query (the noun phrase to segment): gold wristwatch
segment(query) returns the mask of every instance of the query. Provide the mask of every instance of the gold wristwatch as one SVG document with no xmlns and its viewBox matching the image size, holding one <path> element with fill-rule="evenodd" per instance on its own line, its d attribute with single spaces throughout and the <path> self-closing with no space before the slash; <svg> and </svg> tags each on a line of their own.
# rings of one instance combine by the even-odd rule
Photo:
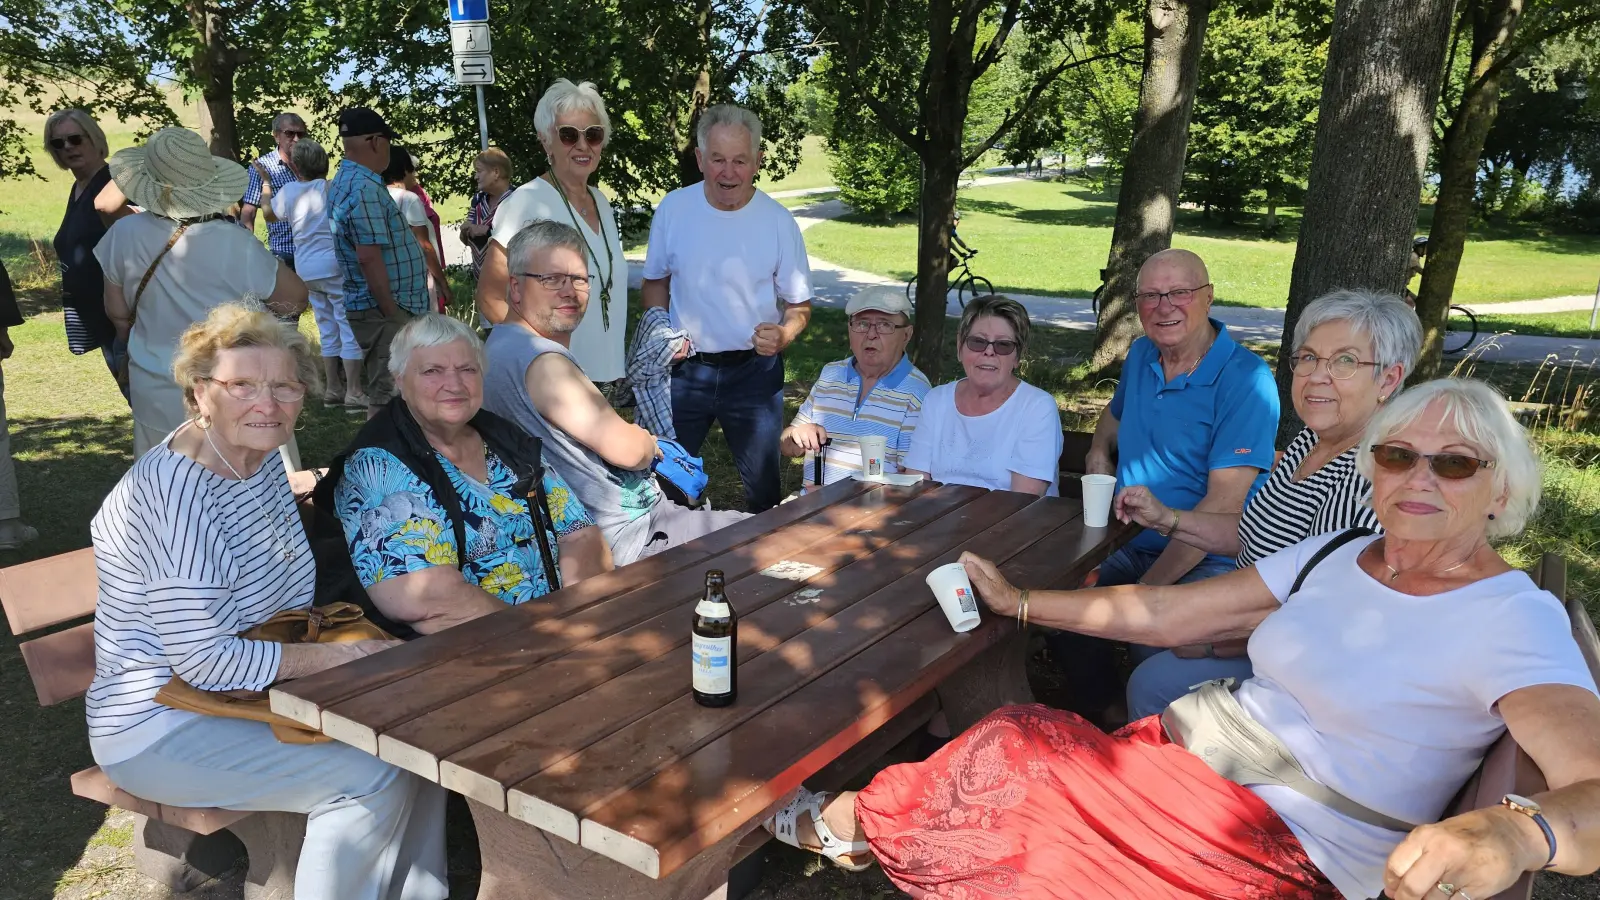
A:
<svg viewBox="0 0 1600 900">
<path fill-rule="evenodd" d="M 1548 823 L 1538 802 L 1518 794 L 1507 794 L 1502 798 L 1501 805 L 1513 811 L 1529 817 L 1536 823 L 1543 833 L 1549 848 L 1549 855 L 1546 862 L 1540 869 L 1547 869 L 1552 866 L 1557 852 L 1557 843 L 1553 830 Z"/>
</svg>

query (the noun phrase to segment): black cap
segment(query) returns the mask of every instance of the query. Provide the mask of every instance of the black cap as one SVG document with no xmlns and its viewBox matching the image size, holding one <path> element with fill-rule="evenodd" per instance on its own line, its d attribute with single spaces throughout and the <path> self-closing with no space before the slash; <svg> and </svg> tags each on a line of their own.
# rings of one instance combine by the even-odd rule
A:
<svg viewBox="0 0 1600 900">
<path fill-rule="evenodd" d="M 361 107 L 351 107 L 341 111 L 338 118 L 339 133 L 341 137 L 357 137 L 377 134 L 393 139 L 397 136 L 388 125 L 381 115 L 369 108 Z"/>
</svg>

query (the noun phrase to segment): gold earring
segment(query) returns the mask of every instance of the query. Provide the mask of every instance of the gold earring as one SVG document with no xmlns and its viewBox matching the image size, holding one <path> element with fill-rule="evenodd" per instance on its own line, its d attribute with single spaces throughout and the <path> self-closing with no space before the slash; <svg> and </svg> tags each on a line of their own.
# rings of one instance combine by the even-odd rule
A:
<svg viewBox="0 0 1600 900">
<path fill-rule="evenodd" d="M 202 430 L 209 430 L 212 425 L 211 418 L 207 415 L 202 413 L 196 417 L 195 421 L 198 427 Z"/>
</svg>

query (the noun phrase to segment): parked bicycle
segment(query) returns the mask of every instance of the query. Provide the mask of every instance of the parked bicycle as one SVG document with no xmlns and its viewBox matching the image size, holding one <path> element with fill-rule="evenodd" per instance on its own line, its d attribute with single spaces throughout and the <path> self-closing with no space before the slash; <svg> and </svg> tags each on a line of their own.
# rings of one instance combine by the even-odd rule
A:
<svg viewBox="0 0 1600 900">
<path fill-rule="evenodd" d="M 955 291 L 960 308 L 964 309 L 968 299 L 996 293 L 991 280 L 972 272 L 970 262 L 979 252 L 965 243 L 956 232 L 960 217 L 958 213 L 951 228 L 950 239 L 951 262 L 948 283 Z M 917 279 L 914 275 L 906 284 L 905 291 L 908 300 L 912 300 Z"/>
<path fill-rule="evenodd" d="M 1443 341 L 1443 352 L 1452 355 L 1465 352 L 1477 341 L 1479 330 L 1475 314 L 1470 309 L 1453 303 L 1448 309 L 1445 335 Z M 1424 260 L 1428 251 L 1429 237 L 1423 236 L 1414 239 L 1410 276 L 1420 275 L 1424 266 Z M 1416 296 L 1408 287 L 1401 296 L 1415 309 Z M 1463 324 L 1465 328 L 1454 327 Z"/>
</svg>

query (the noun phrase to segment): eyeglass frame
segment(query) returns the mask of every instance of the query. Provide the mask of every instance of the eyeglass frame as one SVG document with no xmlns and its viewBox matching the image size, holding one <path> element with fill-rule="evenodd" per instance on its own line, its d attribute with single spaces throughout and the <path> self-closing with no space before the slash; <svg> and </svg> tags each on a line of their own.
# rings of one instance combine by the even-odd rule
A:
<svg viewBox="0 0 1600 900">
<path fill-rule="evenodd" d="M 1151 308 L 1159 307 L 1160 303 L 1164 300 L 1174 307 L 1182 308 L 1191 305 L 1195 299 L 1195 294 L 1204 289 L 1213 287 L 1213 283 L 1209 282 L 1192 288 L 1182 288 L 1164 292 L 1152 291 L 1137 292 L 1132 296 L 1136 305 Z M 1186 293 L 1190 296 L 1180 302 L 1174 295 Z M 1144 298 L 1155 298 L 1153 302 L 1147 302 Z"/>
<path fill-rule="evenodd" d="M 518 272 L 517 276 L 523 278 L 532 278 L 539 281 L 540 285 L 548 290 L 559 291 L 570 281 L 574 290 L 587 293 L 590 289 L 592 280 L 588 274 L 574 275 L 570 273 L 548 273 Z M 547 282 L 548 278 L 557 278 L 565 280 L 553 285 Z"/>
<path fill-rule="evenodd" d="M 911 323 L 900 324 L 888 319 L 878 319 L 872 320 L 852 318 L 846 323 L 849 330 L 859 334 L 874 334 L 878 336 L 887 336 L 897 330 L 902 330 L 912 327 Z"/>
<path fill-rule="evenodd" d="M 255 402 L 260 398 L 263 388 L 267 388 L 273 400 L 280 404 L 289 404 L 303 401 L 308 387 L 302 382 L 268 382 L 251 379 L 218 379 L 208 376 L 199 376 L 201 380 L 221 385 L 229 397 L 244 402 Z M 234 391 L 234 385 L 256 385 L 256 389 L 248 396 L 242 396 Z M 298 392 L 298 396 L 287 399 L 279 396 L 277 390 L 280 387 L 292 388 Z"/>
<path fill-rule="evenodd" d="M 1355 360 L 1355 367 L 1342 376 L 1335 371 L 1332 363 L 1333 357 L 1320 357 L 1309 351 L 1297 351 L 1291 355 L 1291 373 L 1297 377 L 1310 377 L 1315 374 L 1319 365 L 1325 365 L 1330 377 L 1339 380 L 1347 380 L 1354 377 L 1359 371 L 1361 367 L 1371 367 L 1377 371 L 1383 368 L 1382 363 L 1364 361 L 1359 359 Z M 1304 372 L 1299 371 L 1299 360 L 1303 357 L 1308 357 L 1315 361 L 1310 369 Z"/>
<path fill-rule="evenodd" d="M 60 151 L 65 149 L 69 146 L 76 147 L 81 146 L 90 142 L 88 136 L 81 133 L 74 133 L 50 139 L 47 142 L 53 151 Z"/>
<path fill-rule="evenodd" d="M 991 341 L 975 335 L 969 335 L 961 341 L 966 350 L 978 355 L 984 355 L 992 348 L 996 357 L 1008 357 L 1021 352 L 1021 343 L 1014 339 L 1003 339 L 996 341 Z M 999 348 L 1001 344 L 1008 345 L 1013 349 L 1004 352 Z M 981 347 L 975 347 L 974 344 L 981 344 Z"/>
<path fill-rule="evenodd" d="M 1475 475 L 1481 470 L 1493 470 L 1496 466 L 1496 461 L 1482 459 L 1459 453 L 1424 454 L 1411 449 L 1390 444 L 1371 444 L 1367 450 L 1373 455 L 1374 465 L 1387 471 L 1397 474 L 1407 474 L 1415 469 L 1419 461 L 1426 461 L 1432 474 L 1445 480 L 1458 481 L 1465 480 Z M 1474 464 L 1473 468 L 1464 475 L 1452 476 L 1439 471 L 1437 460 L 1453 460 L 1451 459 L 1469 461 Z M 1402 454 L 1410 454 L 1413 458 L 1409 465 L 1403 469 L 1393 468 L 1381 462 L 1378 453 L 1381 448 L 1387 451 L 1398 451 Z"/>
<path fill-rule="evenodd" d="M 587 147 L 604 147 L 608 140 L 609 136 L 604 126 L 598 125 L 588 126 L 581 129 L 571 125 L 563 125 L 556 128 L 556 137 L 563 146 L 576 147 L 581 137 Z M 591 133 L 596 131 L 600 132 L 600 137 L 598 141 L 591 139 Z M 570 131 L 572 139 L 568 140 L 567 135 Z"/>
<path fill-rule="evenodd" d="M 287 137 L 293 137 L 297 140 L 304 139 L 309 136 L 309 129 L 285 129 L 275 133 Z"/>
</svg>

